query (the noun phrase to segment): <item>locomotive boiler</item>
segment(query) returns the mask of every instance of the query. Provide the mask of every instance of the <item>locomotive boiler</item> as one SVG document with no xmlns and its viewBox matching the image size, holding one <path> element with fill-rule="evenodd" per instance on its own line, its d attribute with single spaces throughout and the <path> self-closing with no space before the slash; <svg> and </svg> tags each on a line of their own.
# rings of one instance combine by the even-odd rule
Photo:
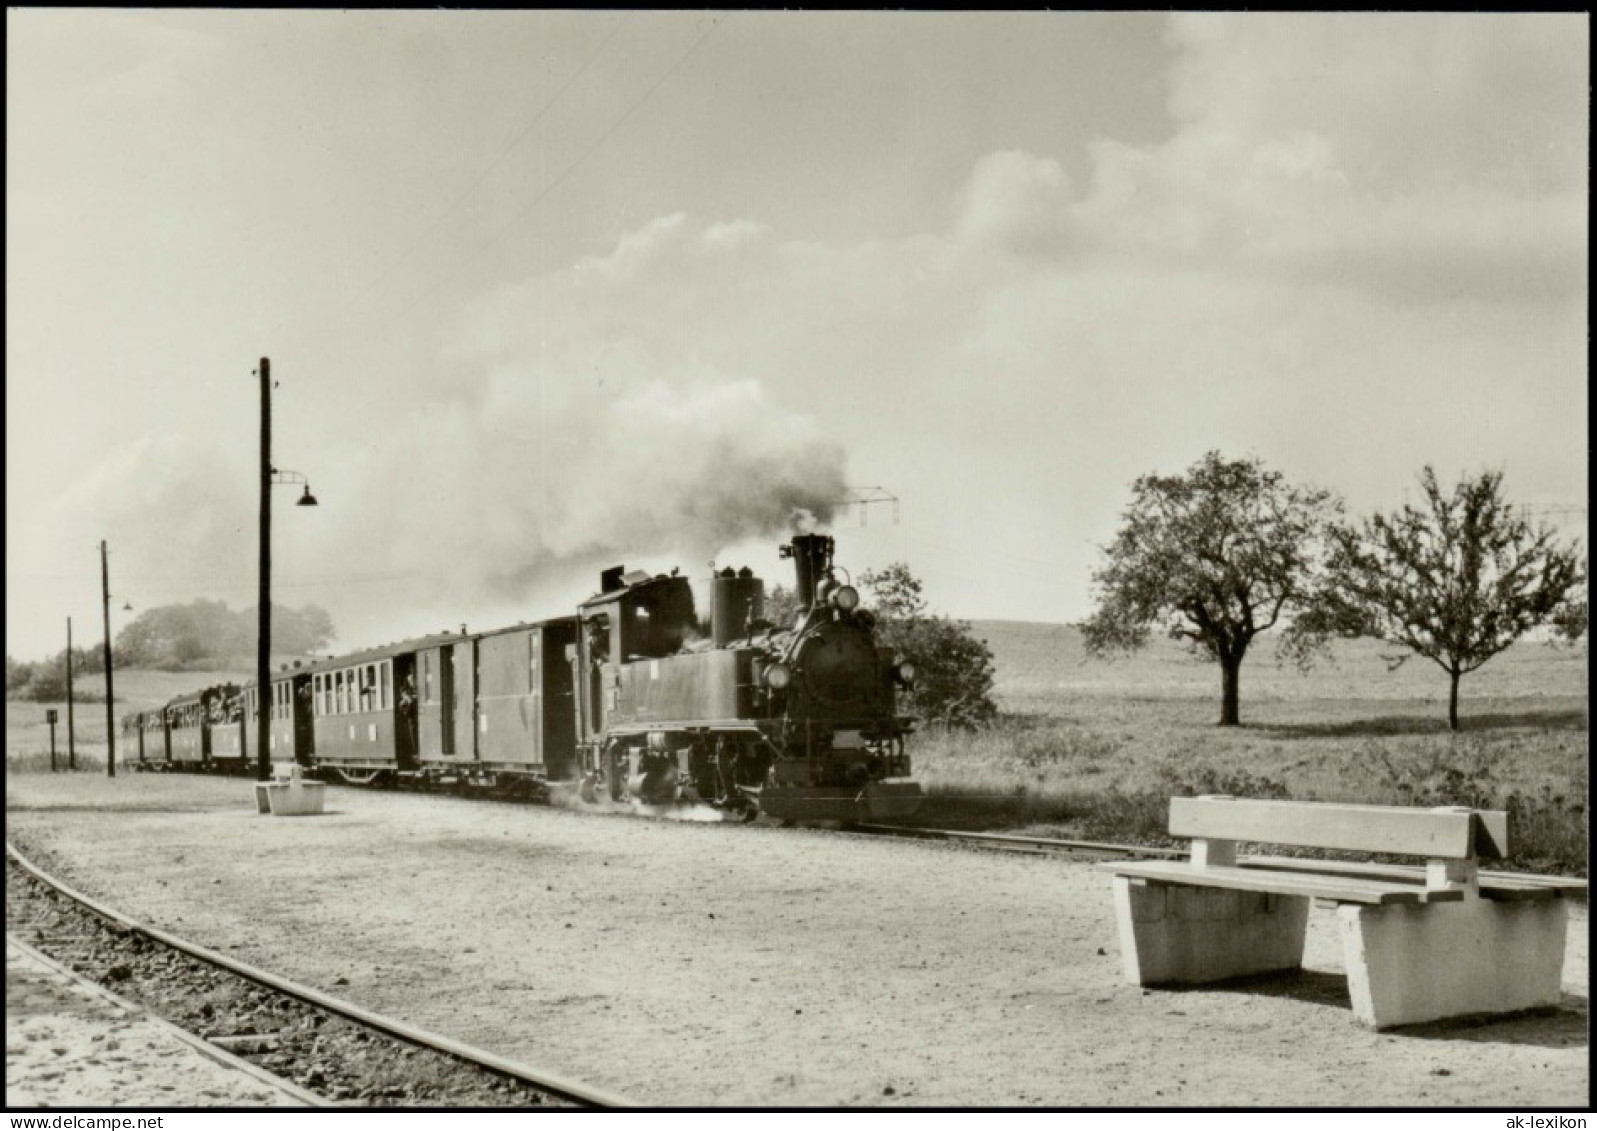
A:
<svg viewBox="0 0 1597 1131">
<path fill-rule="evenodd" d="M 781 552 L 795 562 L 798 615 L 790 625 L 775 625 L 763 618 L 763 582 L 748 571 L 723 570 L 711 579 L 709 621 L 700 622 L 687 578 L 611 569 L 602 576 L 600 593 L 579 607 L 577 640 L 571 648 L 577 711 L 577 767 L 582 795 L 657 804 L 699 802 L 752 817 L 762 812 L 777 819 L 855 821 L 912 815 L 922 796 L 903 746 L 913 720 L 897 713 L 896 690 L 913 683 L 913 667 L 876 642 L 874 615 L 861 608 L 858 591 L 837 579 L 830 535 L 797 535 Z"/>
</svg>

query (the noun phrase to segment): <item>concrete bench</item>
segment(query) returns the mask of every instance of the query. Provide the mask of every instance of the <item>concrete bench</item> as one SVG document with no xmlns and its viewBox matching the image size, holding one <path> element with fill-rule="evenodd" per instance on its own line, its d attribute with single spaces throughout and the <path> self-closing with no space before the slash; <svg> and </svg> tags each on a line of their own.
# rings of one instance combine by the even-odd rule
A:
<svg viewBox="0 0 1597 1131">
<path fill-rule="evenodd" d="M 320 814 L 324 811 L 325 783 L 303 780 L 302 767 L 293 762 L 273 763 L 273 780 L 254 783 L 258 812 L 282 816 Z"/>
<path fill-rule="evenodd" d="M 1510 1012 L 1560 1004 L 1568 895 L 1587 890 L 1584 880 L 1480 871 L 1478 861 L 1507 855 L 1507 813 L 1456 808 L 1431 809 L 1200 797 L 1171 799 L 1170 833 L 1192 840 L 1189 860 L 1116 862 L 1099 866 L 1114 874 L 1114 897 L 1126 977 L 1137 985 L 1197 984 L 1301 968 L 1310 900 L 1336 909 L 1354 1012 L 1361 1021 L 1377 1029 L 1466 1015 Z M 1236 855 L 1239 842 L 1423 858 L 1423 863 L 1390 865 L 1292 857 Z"/>
</svg>

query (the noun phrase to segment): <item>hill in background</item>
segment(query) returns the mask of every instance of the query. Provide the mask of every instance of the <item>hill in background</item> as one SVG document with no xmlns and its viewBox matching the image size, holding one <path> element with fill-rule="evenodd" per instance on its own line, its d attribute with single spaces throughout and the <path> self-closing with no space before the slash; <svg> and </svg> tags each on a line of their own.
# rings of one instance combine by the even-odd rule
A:
<svg viewBox="0 0 1597 1131">
<path fill-rule="evenodd" d="M 1072 700 L 1109 697 L 1134 700 L 1215 699 L 1217 711 L 1221 679 L 1217 665 L 1167 638 L 1155 636 L 1144 651 L 1113 662 L 1088 658 L 1079 631 L 1070 625 L 996 620 L 971 622 L 974 635 L 986 640 L 995 658 L 997 699 L 1003 711 L 1032 714 L 1069 714 Z M 1393 671 L 1384 657 L 1400 654 L 1402 650 L 1379 642 L 1360 640 L 1334 643 L 1330 656 L 1306 673 L 1276 662 L 1274 635 L 1268 633 L 1258 639 L 1242 667 L 1241 688 L 1244 718 L 1249 705 L 1297 700 L 1447 701 L 1447 676 L 1430 661 L 1414 655 Z M 1587 645 L 1584 639 L 1573 647 L 1520 642 L 1462 681 L 1461 694 L 1466 714 L 1471 700 L 1585 697 L 1588 678 Z"/>
</svg>

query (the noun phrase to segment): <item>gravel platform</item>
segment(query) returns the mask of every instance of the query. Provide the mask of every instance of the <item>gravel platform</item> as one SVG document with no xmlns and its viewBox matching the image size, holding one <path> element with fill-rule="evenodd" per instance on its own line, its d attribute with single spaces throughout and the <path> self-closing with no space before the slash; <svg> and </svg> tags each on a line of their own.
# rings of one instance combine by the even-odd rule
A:
<svg viewBox="0 0 1597 1131">
<path fill-rule="evenodd" d="M 6 950 L 6 1071 L 5 1102 L 7 1108 L 56 1108 L 305 1107 L 303 1099 L 199 1050 L 140 1009 L 112 999 L 86 981 L 68 973 L 8 938 Z"/>
<path fill-rule="evenodd" d="M 7 779 L 9 837 L 72 885 L 157 926 L 375 1010 L 578 1080 L 660 1105 L 1584 1107 L 1588 1102 L 1588 906 L 1572 904 L 1562 1009 L 1537 1015 L 1373 1033 L 1352 1018 L 1332 913 L 1313 911 L 1303 975 L 1245 987 L 1150 993 L 1122 982 L 1108 878 L 1086 863 L 800 829 L 609 816 L 441 796 L 332 789 L 325 816 L 289 819 L 257 815 L 248 781 L 131 774 L 114 779 L 18 774 Z"/>
</svg>

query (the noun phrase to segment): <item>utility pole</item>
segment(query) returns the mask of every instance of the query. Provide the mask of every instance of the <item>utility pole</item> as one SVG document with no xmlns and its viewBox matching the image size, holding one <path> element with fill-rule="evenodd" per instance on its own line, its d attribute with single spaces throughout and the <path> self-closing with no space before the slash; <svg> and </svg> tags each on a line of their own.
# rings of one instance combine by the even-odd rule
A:
<svg viewBox="0 0 1597 1131">
<path fill-rule="evenodd" d="M 270 732 L 269 697 L 270 662 L 270 544 L 272 467 L 270 453 L 271 442 L 270 367 L 269 358 L 262 357 L 259 365 L 261 412 L 260 466 L 259 546 L 258 638 L 257 643 L 257 781 L 270 781 L 269 736 Z"/>
<path fill-rule="evenodd" d="M 50 729 L 50 741 L 51 773 L 57 772 L 56 735 L 55 729 L 57 724 L 58 714 L 55 709 L 47 709 L 47 722 Z"/>
<path fill-rule="evenodd" d="M 75 771 L 75 745 L 74 702 L 72 652 L 72 624 L 70 616 L 67 620 L 67 665 L 66 670 L 67 692 L 67 720 L 69 756 L 69 771 Z"/>
<path fill-rule="evenodd" d="M 295 506 L 313 507 L 319 505 L 304 474 L 294 471 L 277 471 L 271 463 L 271 384 L 269 359 L 262 357 L 259 367 L 261 406 L 258 621 L 257 648 L 257 779 L 263 782 L 270 780 L 271 697 L 270 674 L 271 615 L 270 594 L 271 559 L 271 488 L 275 483 L 302 484 L 305 490 Z"/>
<path fill-rule="evenodd" d="M 104 633 L 104 659 L 106 690 L 107 743 L 107 777 L 115 778 L 115 739 L 111 633 L 109 615 L 108 561 L 106 543 L 103 539 L 100 545 L 102 564 L 102 592 Z"/>
</svg>

